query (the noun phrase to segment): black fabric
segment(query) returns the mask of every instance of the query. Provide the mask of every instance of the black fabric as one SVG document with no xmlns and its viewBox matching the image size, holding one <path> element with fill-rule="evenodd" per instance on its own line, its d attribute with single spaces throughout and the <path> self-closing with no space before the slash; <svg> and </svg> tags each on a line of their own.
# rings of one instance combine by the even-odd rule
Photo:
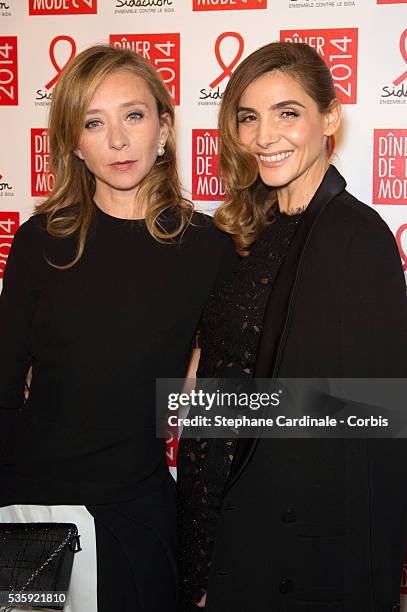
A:
<svg viewBox="0 0 407 612">
<path fill-rule="evenodd" d="M 273 299 L 268 300 L 264 317 L 264 328 L 259 343 L 253 375 L 258 378 L 267 377 L 274 377 L 278 375 L 282 356 L 286 341 L 294 304 L 295 289 L 300 278 L 299 273 L 303 256 L 319 219 L 326 208 L 333 198 L 345 192 L 346 184 L 344 178 L 339 174 L 334 166 L 330 166 L 303 216 L 303 221 L 288 252 L 277 280 L 277 287 L 273 293 Z M 257 439 L 245 438 L 238 442 L 226 489 L 230 488 L 243 470 L 255 450 L 257 443 Z M 314 376 L 323 376 L 322 372 Z M 323 365 L 319 364 L 319 370 Z"/>
<path fill-rule="evenodd" d="M 207 612 L 339 612 L 389 612 L 398 603 L 404 546 L 407 533 L 407 495 L 404 485 L 407 474 L 407 446 L 405 440 L 294 440 L 260 439 L 256 441 L 239 440 L 222 503 L 213 551 L 206 608 Z M 310 377 L 407 377 L 407 314 L 406 287 L 396 243 L 389 229 L 374 210 L 358 201 L 345 190 L 345 181 L 331 165 L 293 240 L 270 295 L 266 311 L 255 370 L 256 376 Z"/>
<path fill-rule="evenodd" d="M 269 295 L 292 238 L 302 219 L 302 214 L 292 215 L 281 214 L 278 210 L 273 214 L 271 223 L 253 246 L 250 257 L 243 258 L 239 268 L 228 283 L 212 294 L 203 312 L 201 342 L 202 352 L 197 377 L 248 378 L 252 374 L 263 323 L 264 312 Z M 195 609 L 194 601 L 198 601 L 206 591 L 211 561 L 211 553 L 222 497 L 235 450 L 236 439 L 203 439 L 181 438 L 177 454 L 178 480 L 179 561 L 180 573 L 180 610 L 187 611 Z"/>
<path fill-rule="evenodd" d="M 124 612 L 177 612 L 177 604 L 176 523 L 175 482 L 169 474 L 167 480 L 158 490 L 137 499 L 116 504 L 87 506 L 95 521 L 97 560 L 97 590 L 98 612 L 110 612 L 115 609 Z"/>
<path fill-rule="evenodd" d="M 208 295 L 230 272 L 237 258 L 230 238 L 216 229 L 208 217 L 197 213 L 181 239 L 165 244 L 153 240 L 142 221 L 120 220 L 95 208 L 95 217 L 82 259 L 72 268 L 60 270 L 47 263 L 63 264 L 72 260 L 76 245 L 76 238 L 54 239 L 46 232 L 44 216 L 31 217 L 16 233 L 6 267 L 0 305 L 0 412 L 2 439 L 0 454 L 0 506 L 18 503 L 41 504 L 101 504 L 131 499 L 157 489 L 167 476 L 164 441 L 155 437 L 155 378 L 160 377 L 183 377 L 186 371 L 192 340 Z M 23 401 L 24 382 L 30 364 L 34 370 L 28 402 Z M 169 216 L 162 222 L 173 226 L 174 218 Z"/>
<path fill-rule="evenodd" d="M 258 346 L 261 335 L 265 309 L 280 268 L 288 250 L 293 236 L 298 231 L 304 214 L 287 215 L 277 210 L 271 213 L 271 219 L 262 236 L 253 244 L 250 256 L 242 258 L 239 268 L 226 285 L 212 294 L 204 310 L 201 326 L 201 343 L 202 353 L 198 370 L 198 377 L 239 378 L 251 376 L 257 360 Z"/>
</svg>

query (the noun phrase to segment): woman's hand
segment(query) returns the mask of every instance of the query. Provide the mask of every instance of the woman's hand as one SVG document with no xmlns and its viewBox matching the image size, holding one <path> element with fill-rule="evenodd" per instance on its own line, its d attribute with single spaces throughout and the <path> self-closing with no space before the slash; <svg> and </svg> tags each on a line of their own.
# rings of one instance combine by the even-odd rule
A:
<svg viewBox="0 0 407 612">
<path fill-rule="evenodd" d="M 202 608 L 204 608 L 206 604 L 206 592 L 202 597 L 200 601 L 198 602 L 196 602 L 197 607 Z"/>
<path fill-rule="evenodd" d="M 196 378 L 196 373 L 198 368 L 200 357 L 201 349 L 199 348 L 193 348 L 191 354 L 190 360 L 186 376 L 187 380 Z"/>
<path fill-rule="evenodd" d="M 24 391 L 24 397 L 25 401 L 27 401 L 29 397 L 31 383 L 32 377 L 32 369 L 30 366 L 26 379 Z"/>
</svg>

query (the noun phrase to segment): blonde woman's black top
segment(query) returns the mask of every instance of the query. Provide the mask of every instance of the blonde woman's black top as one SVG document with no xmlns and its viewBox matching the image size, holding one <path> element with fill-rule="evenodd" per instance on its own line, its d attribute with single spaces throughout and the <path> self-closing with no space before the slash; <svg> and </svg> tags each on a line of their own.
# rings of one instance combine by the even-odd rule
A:
<svg viewBox="0 0 407 612">
<path fill-rule="evenodd" d="M 155 436 L 155 379 L 159 377 L 184 377 L 189 359 L 191 343 L 208 296 L 215 287 L 226 279 L 237 260 L 230 238 L 216 229 L 209 217 L 196 213 L 181 240 L 161 244 L 148 233 L 144 220 L 132 221 L 113 217 L 97 209 L 82 259 L 71 268 L 61 270 L 49 264 L 65 264 L 74 258 L 76 238 L 53 238 L 46 232 L 44 216 L 34 216 L 17 231 L 7 263 L 0 304 L 0 428 L 2 435 L 0 454 L 0 505 L 18 503 L 41 504 L 95 504 L 130 499 L 156 488 L 166 479 L 165 442 Z M 33 373 L 29 399 L 24 401 L 24 385 L 30 365 Z M 174 213 L 161 220 L 170 230 L 174 225 Z"/>
</svg>

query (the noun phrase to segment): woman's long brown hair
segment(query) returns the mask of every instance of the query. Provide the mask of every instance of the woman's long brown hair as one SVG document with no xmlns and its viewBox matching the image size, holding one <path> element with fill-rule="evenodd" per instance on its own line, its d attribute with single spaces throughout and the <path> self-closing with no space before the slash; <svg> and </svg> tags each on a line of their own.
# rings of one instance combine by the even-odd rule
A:
<svg viewBox="0 0 407 612">
<path fill-rule="evenodd" d="M 330 70 L 316 51 L 306 44 L 274 42 L 260 48 L 245 59 L 238 67 L 230 79 L 223 95 L 219 115 L 219 128 L 220 150 L 219 166 L 226 193 L 225 201 L 217 210 L 214 217 L 216 225 L 233 236 L 238 252 L 242 255 L 248 255 L 251 245 L 270 222 L 270 212 L 277 200 L 275 191 L 264 184 L 259 177 L 257 161 L 252 153 L 239 142 L 237 120 L 237 112 L 240 100 L 246 88 L 254 81 L 266 73 L 278 70 L 297 80 L 308 94 L 316 103 L 320 113 L 326 113 L 337 98 Z"/>
</svg>

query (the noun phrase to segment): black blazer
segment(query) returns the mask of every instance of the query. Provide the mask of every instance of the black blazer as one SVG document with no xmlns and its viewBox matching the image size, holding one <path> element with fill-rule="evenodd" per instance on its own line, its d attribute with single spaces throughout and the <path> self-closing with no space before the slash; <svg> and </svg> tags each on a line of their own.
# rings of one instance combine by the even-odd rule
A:
<svg viewBox="0 0 407 612">
<path fill-rule="evenodd" d="M 390 612 L 398 604 L 404 545 L 407 533 L 407 441 L 376 439 L 265 439 L 239 440 L 224 496 L 213 554 L 206 610 L 212 612 Z M 406 287 L 396 243 L 388 227 L 374 210 L 358 201 L 345 191 L 346 181 L 331 165 L 307 210 L 281 267 L 267 305 L 255 369 L 255 377 L 407 377 L 407 310 Z"/>
</svg>

